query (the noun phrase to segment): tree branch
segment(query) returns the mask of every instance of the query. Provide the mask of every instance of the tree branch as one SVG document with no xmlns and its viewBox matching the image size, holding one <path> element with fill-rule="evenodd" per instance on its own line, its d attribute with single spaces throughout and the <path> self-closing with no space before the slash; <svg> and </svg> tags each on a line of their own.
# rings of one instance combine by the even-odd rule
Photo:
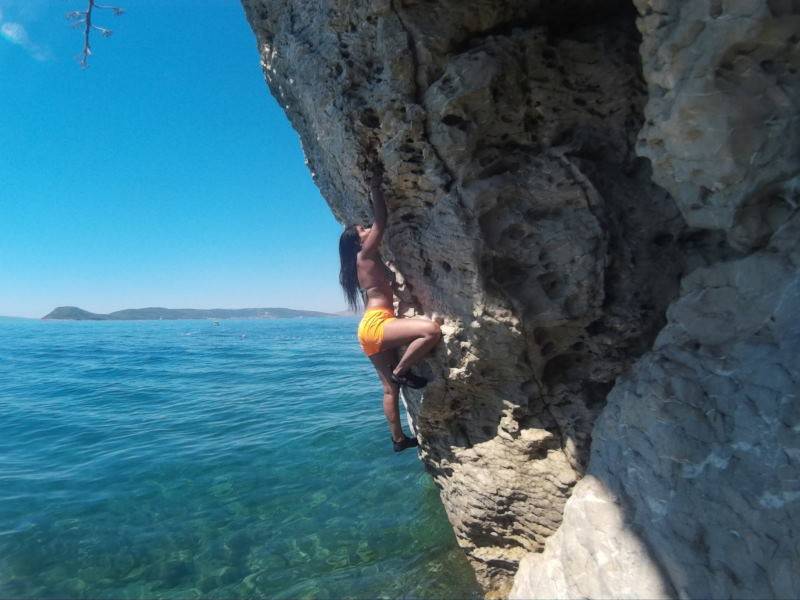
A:
<svg viewBox="0 0 800 600">
<path fill-rule="evenodd" d="M 97 4 L 94 0 L 87 0 L 88 3 L 85 11 L 72 11 L 66 14 L 66 18 L 72 21 L 74 27 L 84 26 L 84 41 L 80 64 L 82 68 L 88 68 L 88 58 L 92 53 L 91 49 L 90 36 L 92 29 L 99 31 L 104 37 L 111 37 L 113 30 L 92 24 L 93 9 L 107 9 L 112 11 L 115 16 L 119 16 L 124 14 L 124 10 L 119 7 L 108 5 Z"/>
</svg>

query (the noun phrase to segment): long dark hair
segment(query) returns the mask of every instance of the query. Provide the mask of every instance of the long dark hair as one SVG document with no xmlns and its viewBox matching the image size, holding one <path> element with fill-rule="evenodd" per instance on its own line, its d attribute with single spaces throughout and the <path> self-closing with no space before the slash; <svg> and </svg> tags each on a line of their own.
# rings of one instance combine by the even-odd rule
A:
<svg viewBox="0 0 800 600">
<path fill-rule="evenodd" d="M 343 232 L 340 237 L 339 244 L 340 262 L 341 264 L 339 278 L 339 282 L 343 289 L 346 302 L 349 308 L 355 312 L 359 312 L 359 285 L 357 273 L 356 261 L 357 255 L 361 248 L 360 238 L 356 229 L 356 225 L 350 225 Z"/>
</svg>

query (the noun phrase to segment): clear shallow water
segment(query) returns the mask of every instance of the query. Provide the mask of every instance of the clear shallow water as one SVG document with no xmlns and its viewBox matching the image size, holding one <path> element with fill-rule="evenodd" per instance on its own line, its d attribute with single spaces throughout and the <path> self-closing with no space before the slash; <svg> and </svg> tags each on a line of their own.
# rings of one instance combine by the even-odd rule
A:
<svg viewBox="0 0 800 600">
<path fill-rule="evenodd" d="M 380 386 L 371 366 L 358 349 L 352 319 L 303 319 L 266 321 L 206 321 L 56 322 L 0 320 L 0 597 L 73 598 L 480 598 L 473 574 L 456 544 L 433 484 L 412 451 L 394 455 L 382 413 Z"/>
</svg>

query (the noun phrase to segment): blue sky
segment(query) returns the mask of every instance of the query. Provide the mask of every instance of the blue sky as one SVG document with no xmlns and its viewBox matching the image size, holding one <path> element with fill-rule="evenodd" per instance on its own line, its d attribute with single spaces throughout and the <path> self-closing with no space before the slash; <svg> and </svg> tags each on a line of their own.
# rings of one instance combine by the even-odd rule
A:
<svg viewBox="0 0 800 600">
<path fill-rule="evenodd" d="M 85 8 L 86 0 L 0 0 L 0 297 L 0 315 L 41 317 L 57 305 L 74 305 L 95 312 L 149 306 L 212 308 L 278 306 L 333 311 L 345 308 L 338 285 L 337 239 L 341 229 L 311 180 L 298 139 L 264 83 L 254 38 L 238 0 L 118 0 L 126 12 L 117 18 L 107 11 L 95 11 L 95 23 L 114 29 L 111 38 L 92 35 L 93 54 L 85 71 L 78 66 L 83 32 L 70 28 L 64 14 Z"/>
</svg>

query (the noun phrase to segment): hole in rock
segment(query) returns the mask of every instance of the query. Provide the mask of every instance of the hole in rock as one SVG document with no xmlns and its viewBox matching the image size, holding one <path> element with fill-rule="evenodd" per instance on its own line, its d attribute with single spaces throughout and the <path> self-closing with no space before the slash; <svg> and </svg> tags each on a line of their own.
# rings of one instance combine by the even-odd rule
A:
<svg viewBox="0 0 800 600">
<path fill-rule="evenodd" d="M 494 261 L 493 268 L 494 279 L 502 285 L 509 285 L 520 284 L 527 280 L 528 274 L 527 269 L 518 263 L 514 261 L 506 259 L 498 259 Z"/>
<path fill-rule="evenodd" d="M 705 242 L 710 236 L 708 230 L 698 229 L 694 229 L 685 233 L 679 238 L 679 242 L 688 246 L 693 246 Z"/>
<path fill-rule="evenodd" d="M 447 262 L 443 260 L 441 264 L 444 271 L 449 273 L 452 269 L 451 265 Z"/>
<path fill-rule="evenodd" d="M 527 222 L 532 224 L 542 220 L 556 220 L 561 216 L 562 210 L 558 207 L 543 207 L 539 208 L 533 208 L 529 209 L 525 212 L 524 217 Z M 541 255 L 539 260 L 545 260 Z M 547 177 L 550 178 L 549 174 Z"/>
<path fill-rule="evenodd" d="M 523 124 L 524 130 L 529 133 L 531 133 L 535 131 L 539 123 L 543 121 L 543 118 L 537 115 L 527 115 L 524 117 Z"/>
<path fill-rule="evenodd" d="M 653 238 L 652 243 L 660 247 L 664 247 L 670 244 L 673 240 L 673 236 L 669 233 L 659 233 Z"/>
<path fill-rule="evenodd" d="M 449 114 L 444 116 L 441 120 L 444 125 L 451 127 L 455 127 L 462 131 L 466 131 L 468 127 L 468 123 L 465 119 L 453 114 Z"/>
<path fill-rule="evenodd" d="M 361 123 L 367 127 L 374 129 L 380 127 L 380 121 L 376 114 L 371 110 L 367 110 L 362 113 L 360 117 Z"/>
<path fill-rule="evenodd" d="M 517 170 L 519 166 L 518 162 L 512 158 L 510 159 L 505 159 L 501 158 L 490 164 L 485 168 L 480 171 L 478 179 L 486 179 Z"/>
<path fill-rule="evenodd" d="M 604 323 L 600 320 L 596 320 L 588 325 L 586 328 L 586 332 L 591 336 L 599 335 L 608 331 L 608 330 Z"/>
<path fill-rule="evenodd" d="M 795 14 L 798 12 L 798 5 L 796 0 L 767 0 L 767 4 L 770 11 L 774 17 L 787 16 Z"/>
<path fill-rule="evenodd" d="M 614 386 L 614 382 L 599 382 L 587 381 L 582 385 L 586 402 L 586 406 L 590 408 L 605 405 L 608 394 Z"/>
<path fill-rule="evenodd" d="M 547 458 L 548 451 L 545 446 L 539 446 L 534 449 L 528 454 L 531 459 L 542 460 Z"/>
<path fill-rule="evenodd" d="M 551 382 L 563 379 L 567 376 L 570 369 L 574 366 L 582 362 L 582 356 L 571 354 L 562 354 L 555 357 L 548 361 L 543 372 L 543 380 L 546 382 Z"/>
<path fill-rule="evenodd" d="M 546 294 L 551 300 L 559 296 L 560 280 L 558 275 L 554 273 L 545 273 L 537 278 Z"/>
<path fill-rule="evenodd" d="M 517 224 L 512 224 L 505 232 L 509 239 L 516 241 L 524 237 L 525 233 L 524 228 Z"/>
</svg>

